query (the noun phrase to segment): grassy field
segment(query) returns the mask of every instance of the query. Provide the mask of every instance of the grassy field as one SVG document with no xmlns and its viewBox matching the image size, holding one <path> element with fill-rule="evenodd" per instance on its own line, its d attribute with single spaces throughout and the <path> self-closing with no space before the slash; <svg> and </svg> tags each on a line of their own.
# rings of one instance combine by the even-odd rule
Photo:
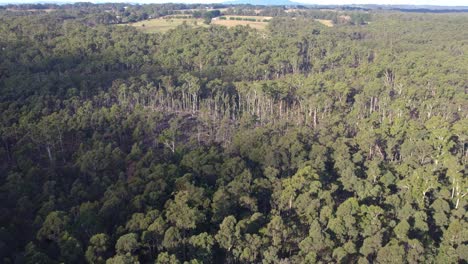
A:
<svg viewBox="0 0 468 264">
<path fill-rule="evenodd" d="M 170 18 L 166 17 L 164 18 L 160 18 L 142 21 L 134 23 L 126 24 L 134 27 L 146 33 L 164 33 L 171 29 L 173 29 L 185 22 L 187 25 L 197 27 L 205 27 L 209 26 L 203 23 L 203 19 L 185 18 L 184 19 L 178 18 Z M 211 24 L 229 27 L 234 27 L 239 25 L 244 26 L 249 26 L 256 29 L 261 30 L 265 30 L 268 24 L 268 21 L 272 19 L 272 17 L 262 16 L 223 16 L 227 19 L 216 18 L 212 20 Z M 333 27 L 333 22 L 330 20 L 315 19 L 324 25 L 329 27 Z M 255 21 L 241 20 L 237 20 L 240 19 L 255 19 Z"/>
<path fill-rule="evenodd" d="M 197 27 L 207 27 L 208 25 L 204 24 L 203 19 L 183 18 L 185 19 L 175 18 L 169 18 L 164 18 L 153 19 L 127 24 L 126 25 L 132 26 L 143 32 L 148 33 L 164 33 L 171 29 L 173 29 L 185 22 L 187 25 Z M 260 30 L 264 30 L 269 22 L 264 22 L 265 20 L 269 20 L 273 17 L 257 16 L 225 16 L 227 20 L 223 20 L 218 18 L 212 20 L 211 24 L 215 25 L 219 25 L 229 27 L 233 27 L 238 25 L 247 26 Z M 257 21 L 235 20 L 230 19 L 230 17 L 236 18 L 247 19 L 254 19 Z"/>
<path fill-rule="evenodd" d="M 328 27 L 333 27 L 334 25 L 332 20 L 316 19 L 314 20 Z"/>
<path fill-rule="evenodd" d="M 219 10 L 220 12 L 224 12 L 228 10 L 228 8 L 222 8 L 214 9 L 210 8 L 208 9 L 181 9 L 175 10 L 173 11 L 180 12 L 182 14 L 186 13 L 187 12 L 191 12 L 198 11 L 202 12 L 209 11 Z"/>
<path fill-rule="evenodd" d="M 208 26 L 203 23 L 203 19 L 167 19 L 159 18 L 157 19 L 152 19 L 138 22 L 134 23 L 126 24 L 134 27 L 146 33 L 164 33 L 171 29 L 173 29 L 180 25 L 181 25 L 185 22 L 188 26 Z"/>
<path fill-rule="evenodd" d="M 226 20 L 217 20 L 212 22 L 213 25 L 217 25 L 229 27 L 234 27 L 239 25 L 244 26 L 249 26 L 253 28 L 255 28 L 259 30 L 264 30 L 266 27 L 268 23 L 264 22 L 256 22 L 246 21 Z"/>
<path fill-rule="evenodd" d="M 264 30 L 268 24 L 269 23 L 265 20 L 269 20 L 273 18 L 271 17 L 259 16 L 223 16 L 226 18 L 225 20 L 218 18 L 212 20 L 211 24 L 215 25 L 219 25 L 229 27 L 234 27 L 240 25 L 245 26 L 249 26 L 253 28 L 255 28 L 259 30 Z M 254 19 L 257 21 L 236 20 L 232 20 L 237 18 L 246 19 Z"/>
<path fill-rule="evenodd" d="M 231 15 L 227 15 L 225 16 L 221 16 L 227 18 L 227 20 L 230 20 L 230 18 L 235 18 L 250 19 L 254 19 L 262 21 L 265 20 L 270 20 L 273 18 L 269 16 L 243 16 Z"/>
</svg>

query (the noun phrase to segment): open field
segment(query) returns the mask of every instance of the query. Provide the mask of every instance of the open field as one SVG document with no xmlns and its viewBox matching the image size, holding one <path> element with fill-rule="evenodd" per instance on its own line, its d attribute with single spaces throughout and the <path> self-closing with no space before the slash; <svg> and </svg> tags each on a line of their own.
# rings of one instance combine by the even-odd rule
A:
<svg viewBox="0 0 468 264">
<path fill-rule="evenodd" d="M 332 20 L 316 19 L 314 20 L 328 27 L 333 27 L 334 25 Z"/>
<path fill-rule="evenodd" d="M 273 18 L 272 17 L 260 16 L 223 16 L 227 19 L 223 19 L 217 18 L 212 20 L 211 24 L 215 25 L 219 25 L 229 27 L 234 27 L 239 25 L 244 26 L 249 26 L 256 29 L 260 30 L 264 30 L 268 24 L 269 23 L 265 20 L 269 20 Z M 257 21 L 240 20 L 236 20 L 237 18 L 244 19 L 254 19 Z"/>
<path fill-rule="evenodd" d="M 215 9 L 211 8 L 208 8 L 204 9 L 183 9 L 173 10 L 176 12 L 187 13 L 197 11 L 203 12 L 208 11 L 219 10 L 220 12 L 224 12 L 228 10 L 228 8 L 221 8 Z"/>
<path fill-rule="evenodd" d="M 181 25 L 185 22 L 187 25 L 197 27 L 207 27 L 208 25 L 204 24 L 202 19 L 197 19 L 188 17 L 190 15 L 171 15 L 161 18 L 147 20 L 134 23 L 124 24 L 127 25 L 132 26 L 146 33 L 164 33 Z M 260 30 L 265 30 L 268 24 L 268 21 L 272 19 L 272 17 L 266 16 L 234 16 L 231 15 L 227 16 L 221 16 L 226 19 L 221 19 L 221 17 L 214 18 L 211 23 L 213 25 L 217 25 L 229 27 L 234 27 L 239 25 L 244 26 L 248 26 Z M 331 20 L 315 19 L 318 22 L 328 27 L 333 27 L 334 25 Z M 177 18 L 177 16 L 188 16 L 185 18 Z"/>
<path fill-rule="evenodd" d="M 203 19 L 168 19 L 156 18 L 158 19 L 153 19 L 127 24 L 126 25 L 132 26 L 146 33 L 164 33 L 181 25 L 185 22 L 188 26 L 208 26 L 203 23 Z"/>
<path fill-rule="evenodd" d="M 134 23 L 124 24 L 127 25 L 132 26 L 146 33 L 164 33 L 171 29 L 173 29 L 185 22 L 188 26 L 201 26 L 205 27 L 209 26 L 203 23 L 203 19 L 185 18 L 174 18 L 178 15 L 171 15 L 172 19 L 168 16 L 161 18 L 147 20 Z M 249 26 L 256 29 L 260 30 L 264 30 L 268 24 L 267 20 L 273 19 L 272 17 L 262 16 L 223 16 L 227 19 L 224 20 L 219 18 L 219 17 L 212 20 L 211 24 L 215 25 L 219 25 L 228 27 L 232 27 L 240 25 L 245 26 Z M 248 19 L 252 20 L 255 19 L 255 21 L 249 21 L 243 19 Z"/>
<path fill-rule="evenodd" d="M 235 18 L 250 19 L 254 19 L 263 21 L 264 20 L 270 20 L 273 18 L 270 16 L 243 16 L 231 15 L 228 15 L 224 16 L 220 16 L 222 17 L 226 17 L 228 21 L 231 18 Z"/>
<path fill-rule="evenodd" d="M 253 28 L 255 28 L 259 30 L 265 30 L 268 23 L 264 22 L 258 22 L 246 21 L 226 20 L 214 20 L 216 21 L 212 21 L 213 26 L 214 25 L 217 25 L 229 27 L 234 27 L 239 25 L 244 26 L 249 26 Z"/>
</svg>

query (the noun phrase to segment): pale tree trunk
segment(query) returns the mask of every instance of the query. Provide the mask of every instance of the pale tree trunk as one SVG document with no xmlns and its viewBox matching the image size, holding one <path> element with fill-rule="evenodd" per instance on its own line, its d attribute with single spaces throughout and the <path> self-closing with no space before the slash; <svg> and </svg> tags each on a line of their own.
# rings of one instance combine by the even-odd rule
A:
<svg viewBox="0 0 468 264">
<path fill-rule="evenodd" d="M 456 196 L 456 202 L 455 209 L 458 209 L 459 203 L 461 198 L 464 198 L 468 193 L 468 189 L 464 192 L 466 193 L 462 193 L 462 191 L 460 189 L 458 181 L 455 189 L 456 191 L 455 190 Z"/>
<path fill-rule="evenodd" d="M 172 152 L 173 153 L 175 153 L 175 142 L 173 141 L 167 141 L 167 139 L 164 143 L 164 145 L 168 147 Z"/>
<path fill-rule="evenodd" d="M 317 108 L 314 109 L 313 120 L 313 127 L 316 128 L 317 124 Z"/>
<path fill-rule="evenodd" d="M 50 146 L 48 143 L 46 146 L 47 154 L 48 152 L 48 157 L 51 163 L 53 162 L 52 154 L 51 151 Z"/>
</svg>

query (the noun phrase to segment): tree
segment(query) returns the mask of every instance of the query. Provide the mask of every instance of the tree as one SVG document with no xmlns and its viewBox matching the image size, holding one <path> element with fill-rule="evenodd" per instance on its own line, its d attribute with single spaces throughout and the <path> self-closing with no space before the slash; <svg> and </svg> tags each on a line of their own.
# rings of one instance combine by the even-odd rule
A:
<svg viewBox="0 0 468 264">
<path fill-rule="evenodd" d="M 342 243 L 357 238 L 359 234 L 359 230 L 357 225 L 358 221 L 357 217 L 360 211 L 359 204 L 355 198 L 350 198 L 345 201 L 337 208 L 336 215 L 328 224 L 328 228 L 339 238 Z"/>
<path fill-rule="evenodd" d="M 62 236 L 66 231 L 69 225 L 70 220 L 66 213 L 62 211 L 54 211 L 49 213 L 37 234 L 37 240 L 47 240 L 55 242 L 59 242 L 59 241 Z"/>
<path fill-rule="evenodd" d="M 131 255 L 133 253 L 139 248 L 138 236 L 137 235 L 133 233 L 129 233 L 122 236 L 118 239 L 116 243 L 115 248 L 118 254 L 124 255 L 129 254 Z"/>
<path fill-rule="evenodd" d="M 164 238 L 162 242 L 163 247 L 167 249 L 168 250 L 173 251 L 175 252 L 178 247 L 183 243 L 183 239 L 178 229 L 174 227 L 169 227 L 166 231 L 164 235 Z"/>
<path fill-rule="evenodd" d="M 216 241 L 217 241 L 221 248 L 225 249 L 228 253 L 229 254 L 233 248 L 236 242 L 236 231 L 235 227 L 237 222 L 234 216 L 229 216 L 225 218 L 224 219 L 220 225 L 219 230 L 215 237 Z"/>
<path fill-rule="evenodd" d="M 402 246 L 398 245 L 398 242 L 397 242 L 393 240 L 386 245 L 378 251 L 377 257 L 376 259 L 377 263 L 400 263 L 404 262 L 405 252 Z"/>
<path fill-rule="evenodd" d="M 195 229 L 198 223 L 202 222 L 206 218 L 202 210 L 198 209 L 203 205 L 204 199 L 202 190 L 195 187 L 193 189 L 180 191 L 174 196 L 174 200 L 171 200 L 166 203 L 166 218 L 178 228 L 182 230 L 186 230 Z"/>
<path fill-rule="evenodd" d="M 310 226 L 308 235 L 305 239 L 300 242 L 299 246 L 301 253 L 306 261 L 316 261 L 318 257 L 325 260 L 330 259 L 330 250 L 334 247 L 334 243 L 326 232 L 324 232 L 324 229 L 316 219 Z"/>
<path fill-rule="evenodd" d="M 178 139 L 181 134 L 180 128 L 181 124 L 181 120 L 177 118 L 172 120 L 171 120 L 169 124 L 169 128 L 165 130 L 161 133 L 159 137 L 159 141 L 163 143 L 164 145 L 170 149 L 172 153 L 175 153 L 176 149 L 176 147 L 175 143 Z"/>
<path fill-rule="evenodd" d="M 309 220 L 317 213 L 312 206 L 318 202 L 314 197 L 317 197 L 321 190 L 322 186 L 318 179 L 319 177 L 316 173 L 309 165 L 297 171 L 295 175 L 282 181 L 282 189 L 278 199 L 278 205 L 281 210 L 285 211 L 295 209 L 299 216 L 304 217 Z"/>
<path fill-rule="evenodd" d="M 164 252 L 159 254 L 155 262 L 155 264 L 176 264 L 180 263 L 180 262 L 175 255 L 171 255 L 166 252 Z"/>
<path fill-rule="evenodd" d="M 79 241 L 75 238 L 71 236 L 67 233 L 65 233 L 62 237 L 59 243 L 60 251 L 60 255 L 61 255 L 64 262 L 71 263 L 75 263 L 83 261 L 83 257 L 84 253 L 81 245 Z"/>
<path fill-rule="evenodd" d="M 106 262 L 106 264 L 137 264 L 141 263 L 133 256 L 127 255 L 117 255 L 113 257 L 108 259 Z"/>
<path fill-rule="evenodd" d="M 100 233 L 102 234 L 97 234 L 91 237 L 88 248 L 87 249 L 85 254 L 87 262 L 93 264 L 101 264 L 105 262 L 105 257 L 109 247 L 109 240 L 108 235 Z"/>
<path fill-rule="evenodd" d="M 194 259 L 200 260 L 200 261 L 204 262 L 208 262 L 212 261 L 212 257 L 211 257 L 213 253 L 212 250 L 215 243 L 215 239 L 210 235 L 208 233 L 204 232 L 189 238 L 189 243 L 191 247 L 190 253 L 189 255 Z"/>
</svg>

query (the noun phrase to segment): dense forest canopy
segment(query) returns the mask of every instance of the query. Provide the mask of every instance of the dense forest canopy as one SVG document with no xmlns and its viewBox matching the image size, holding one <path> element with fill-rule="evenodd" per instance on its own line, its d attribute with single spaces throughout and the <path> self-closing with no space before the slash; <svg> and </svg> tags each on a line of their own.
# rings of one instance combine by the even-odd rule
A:
<svg viewBox="0 0 468 264">
<path fill-rule="evenodd" d="M 291 11 L 283 7 L 160 5 L 84 4 L 4 6 L 0 11 L 0 262 L 7 263 L 468 263 L 468 14 L 405 13 L 390 11 L 328 10 L 298 8 Z M 216 15 L 273 16 L 265 32 L 243 26 L 230 28 L 214 25 L 195 27 L 184 24 L 163 34 L 145 34 L 124 23 L 177 14 L 203 13 L 219 10 Z M 316 19 L 332 19 L 334 27 L 322 26 Z"/>
</svg>

